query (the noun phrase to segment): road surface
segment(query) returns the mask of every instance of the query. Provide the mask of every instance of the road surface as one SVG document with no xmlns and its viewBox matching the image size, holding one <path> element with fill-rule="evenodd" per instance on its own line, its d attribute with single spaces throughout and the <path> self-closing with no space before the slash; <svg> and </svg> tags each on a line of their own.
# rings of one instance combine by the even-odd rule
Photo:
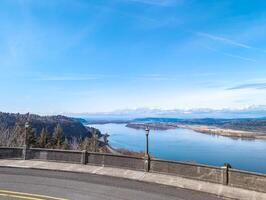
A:
<svg viewBox="0 0 266 200">
<path fill-rule="evenodd" d="M 14 200 L 18 199 L 31 200 L 143 200 L 218 200 L 222 199 L 215 196 L 204 193 L 160 185 L 141 182 L 105 176 L 64 172 L 41 170 L 25 169 L 2 167 L 4 168 L 0 168 L 0 199 L 7 200 L 7 199 Z"/>
</svg>

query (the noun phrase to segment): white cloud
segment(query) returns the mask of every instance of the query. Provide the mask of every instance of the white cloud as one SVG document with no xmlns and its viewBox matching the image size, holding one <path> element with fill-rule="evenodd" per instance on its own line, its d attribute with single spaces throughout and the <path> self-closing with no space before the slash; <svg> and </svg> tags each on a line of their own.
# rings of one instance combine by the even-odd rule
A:
<svg viewBox="0 0 266 200">
<path fill-rule="evenodd" d="M 233 57 L 231 58 L 236 58 L 242 60 L 252 62 L 256 62 L 257 60 L 251 58 L 238 55 L 226 52 L 224 52 L 214 48 L 204 46 L 204 48 L 209 49 L 209 50 L 217 52 L 226 56 Z"/>
<path fill-rule="evenodd" d="M 200 36 L 205 37 L 209 39 L 217 41 L 228 44 L 238 47 L 245 48 L 247 49 L 254 48 L 246 44 L 242 43 L 226 38 L 210 34 L 202 32 L 197 32 L 197 35 Z"/>
<path fill-rule="evenodd" d="M 266 83 L 250 83 L 248 84 L 242 84 L 229 88 L 228 89 L 228 90 L 232 90 L 245 89 L 253 89 L 251 88 L 256 89 L 262 89 L 266 90 Z"/>
</svg>

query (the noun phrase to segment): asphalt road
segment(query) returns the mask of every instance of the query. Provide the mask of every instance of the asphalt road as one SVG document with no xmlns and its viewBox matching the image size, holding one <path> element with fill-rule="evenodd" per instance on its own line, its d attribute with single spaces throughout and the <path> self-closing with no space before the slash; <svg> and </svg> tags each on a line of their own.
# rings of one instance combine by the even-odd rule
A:
<svg viewBox="0 0 266 200">
<path fill-rule="evenodd" d="M 12 168 L 0 168 L 0 199 L 13 199 L 40 200 L 106 200 L 185 200 L 217 200 L 222 199 L 213 195 L 182 189 L 155 184 L 146 183 L 135 181 L 111 177 L 88 174 L 84 174 L 43 170 L 22 169 Z"/>
</svg>

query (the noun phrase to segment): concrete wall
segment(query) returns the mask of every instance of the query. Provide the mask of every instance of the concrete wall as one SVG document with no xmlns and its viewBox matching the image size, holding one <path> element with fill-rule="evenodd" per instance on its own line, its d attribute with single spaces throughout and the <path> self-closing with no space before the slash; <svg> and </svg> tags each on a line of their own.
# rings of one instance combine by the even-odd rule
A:
<svg viewBox="0 0 266 200">
<path fill-rule="evenodd" d="M 252 173 L 238 170 L 234 169 L 230 169 L 229 172 L 228 185 L 236 187 L 239 187 L 247 189 L 254 190 L 262 192 L 266 192 L 266 174 Z"/>
<path fill-rule="evenodd" d="M 71 151 L 48 149 L 29 149 L 17 148 L 0 148 L 0 159 L 17 158 L 33 159 L 64 162 L 88 164 L 124 168 L 143 171 L 148 169 L 151 172 L 170 174 L 182 177 L 217 183 L 247 189 L 253 190 L 266 193 L 266 174 L 253 173 L 224 167 L 216 167 L 191 163 L 170 161 L 155 159 L 148 160 L 149 167 L 147 169 L 147 159 L 128 156 L 100 153 L 81 151 Z M 24 153 L 24 152 L 26 152 L 26 157 Z"/>
<path fill-rule="evenodd" d="M 217 183 L 223 183 L 223 174 L 224 170 L 222 168 L 209 166 L 190 163 L 180 162 L 169 161 L 154 159 L 152 159 L 151 162 L 150 167 L 150 171 L 153 172 L 164 173 L 176 175 L 183 177 L 196 179 L 198 180 L 202 180 Z"/>
<path fill-rule="evenodd" d="M 74 163 L 80 163 L 81 161 L 81 155 L 82 155 L 80 151 L 70 151 L 64 150 L 46 149 L 39 149 L 36 148 L 32 149 L 28 149 L 27 152 L 27 159 L 36 159 L 40 160 L 57 161 Z"/>
<path fill-rule="evenodd" d="M 0 159 L 19 158 L 17 159 L 22 158 L 22 153 L 23 149 L 21 148 L 12 148 L 4 147 L 0 147 Z"/>
<path fill-rule="evenodd" d="M 116 167 L 132 169 L 137 170 L 144 170 L 144 161 L 142 158 L 138 158 L 130 156 L 118 155 L 107 154 L 97 153 L 88 153 L 88 157 L 87 160 L 89 164 L 101 165 L 106 166 Z"/>
</svg>

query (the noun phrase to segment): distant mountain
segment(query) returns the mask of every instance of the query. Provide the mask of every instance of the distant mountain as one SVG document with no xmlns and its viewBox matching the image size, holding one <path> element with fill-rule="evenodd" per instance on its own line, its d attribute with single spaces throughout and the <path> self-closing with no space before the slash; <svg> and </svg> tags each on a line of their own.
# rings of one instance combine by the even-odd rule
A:
<svg viewBox="0 0 266 200">
<path fill-rule="evenodd" d="M 0 112 L 0 130 L 4 130 L 7 129 L 11 130 L 15 128 L 17 122 L 24 123 L 27 121 L 29 121 L 31 127 L 35 129 L 37 136 L 41 131 L 44 127 L 46 129 L 48 133 L 52 133 L 55 127 L 59 124 L 62 130 L 62 132 L 63 136 L 70 137 L 74 136 L 79 137 L 84 137 L 86 136 L 91 137 L 92 134 L 91 131 L 82 124 L 80 119 L 75 119 L 60 115 L 56 116 L 41 116 L 33 114 L 22 114 L 4 113 Z"/>
<path fill-rule="evenodd" d="M 246 108 L 238 109 L 211 109 L 207 108 L 195 109 L 175 109 L 171 110 L 155 109 L 144 108 L 119 110 L 111 112 L 93 113 L 68 114 L 68 116 L 72 116 L 91 119 L 108 120 L 131 120 L 137 118 L 151 117 L 172 118 L 190 119 L 193 118 L 233 118 L 257 118 L 266 117 L 266 105 L 261 105 L 259 106 L 250 106 Z"/>
</svg>

